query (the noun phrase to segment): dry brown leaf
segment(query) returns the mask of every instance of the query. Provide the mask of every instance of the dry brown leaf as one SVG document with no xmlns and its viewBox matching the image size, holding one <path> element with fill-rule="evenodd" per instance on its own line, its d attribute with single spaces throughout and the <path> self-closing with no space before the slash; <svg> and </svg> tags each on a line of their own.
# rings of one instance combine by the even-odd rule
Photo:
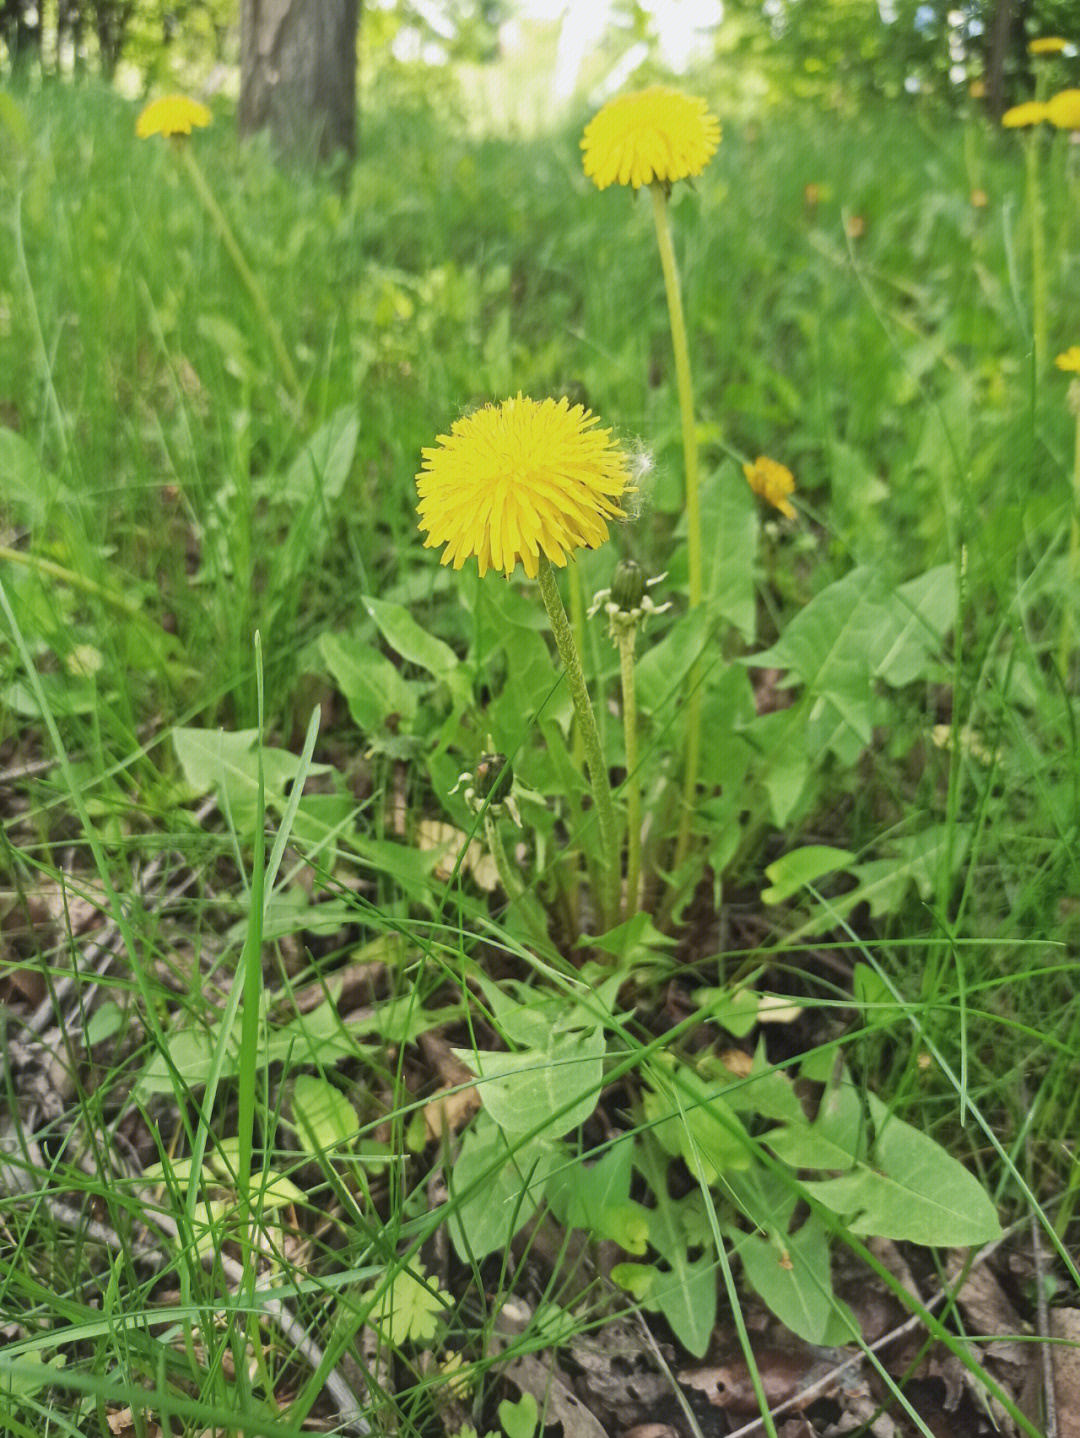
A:
<svg viewBox="0 0 1080 1438">
<path fill-rule="evenodd" d="M 520 1357 L 509 1364 L 504 1371 L 504 1377 L 521 1391 L 530 1393 L 536 1401 L 546 1426 L 557 1422 L 562 1424 L 563 1438 L 608 1438 L 606 1430 L 596 1418 L 572 1392 L 568 1382 L 561 1376 L 550 1360 L 543 1362 L 534 1354 Z"/>
<path fill-rule="evenodd" d="M 106 1419 L 110 1432 L 118 1438 L 128 1438 L 136 1432 L 133 1411 L 130 1406 L 119 1410 L 107 1411 Z M 154 1421 L 144 1421 L 142 1428 L 145 1438 L 158 1438 L 161 1433 L 161 1427 Z"/>
<path fill-rule="evenodd" d="M 969 1273 L 958 1292 L 957 1299 L 968 1321 L 969 1330 L 982 1336 L 1023 1334 L 1031 1331 L 1017 1313 L 987 1263 L 982 1263 Z M 986 1345 L 985 1351 L 995 1357 L 1025 1370 L 1030 1363 L 1033 1354 L 1030 1343 L 1005 1339 Z M 948 1254 L 946 1271 L 950 1281 L 955 1280 L 963 1269 L 965 1257 L 959 1250 Z"/>
<path fill-rule="evenodd" d="M 1050 1336 L 1058 1341 L 1052 1349 L 1052 1359 L 1058 1430 L 1058 1438 L 1080 1438 L 1080 1309 L 1059 1308 L 1050 1310 L 1049 1318 Z"/>
<path fill-rule="evenodd" d="M 417 846 L 422 852 L 445 847 L 445 853 L 438 859 L 433 874 L 440 882 L 447 882 L 453 875 L 463 846 L 467 845 L 461 864 L 462 872 L 468 873 L 479 888 L 489 893 L 497 887 L 499 880 L 494 862 L 477 840 L 469 841 L 467 835 L 450 823 L 432 819 L 421 819 L 415 832 Z"/>
<path fill-rule="evenodd" d="M 476 1088 L 471 1086 L 466 1088 L 444 1087 L 424 1105 L 423 1116 L 426 1137 L 429 1141 L 439 1139 L 448 1134 L 456 1133 L 465 1126 L 480 1108 L 480 1097 Z"/>
</svg>

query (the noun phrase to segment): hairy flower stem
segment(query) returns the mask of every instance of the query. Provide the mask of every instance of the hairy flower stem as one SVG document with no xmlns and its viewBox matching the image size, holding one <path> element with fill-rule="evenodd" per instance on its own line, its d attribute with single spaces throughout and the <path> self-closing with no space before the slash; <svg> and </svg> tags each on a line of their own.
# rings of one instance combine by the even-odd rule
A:
<svg viewBox="0 0 1080 1438">
<path fill-rule="evenodd" d="M 262 321 L 283 377 L 298 407 L 302 406 L 303 396 L 302 387 L 283 340 L 280 329 L 267 300 L 265 292 L 250 267 L 236 239 L 227 217 L 218 202 L 189 144 L 181 142 L 177 148 L 195 192 L 211 220 L 228 254 Z"/>
<path fill-rule="evenodd" d="M 692 610 L 702 601 L 702 561 L 697 439 L 695 426 L 691 370 L 684 315 L 672 241 L 665 186 L 655 181 L 651 186 L 656 231 L 665 284 L 673 346 L 680 408 L 685 470 L 689 574 L 689 602 Z M 673 868 L 678 869 L 688 853 L 699 767 L 702 702 L 700 659 L 688 675 L 687 734 L 682 807 Z"/>
<path fill-rule="evenodd" d="M 627 820 L 627 869 L 625 915 L 627 921 L 634 916 L 638 908 L 641 867 L 641 796 L 638 760 L 635 675 L 634 665 L 636 627 L 621 631 L 617 640 L 620 662 L 623 719 L 627 775 L 625 784 Z"/>
<path fill-rule="evenodd" d="M 569 683 L 593 790 L 601 841 L 600 884 L 600 912 L 602 930 L 614 921 L 618 912 L 619 884 L 619 835 L 614 805 L 594 712 L 585 682 L 580 658 L 554 575 L 546 555 L 540 553 L 538 564 L 538 582 L 551 624 L 555 640 Z"/>
</svg>

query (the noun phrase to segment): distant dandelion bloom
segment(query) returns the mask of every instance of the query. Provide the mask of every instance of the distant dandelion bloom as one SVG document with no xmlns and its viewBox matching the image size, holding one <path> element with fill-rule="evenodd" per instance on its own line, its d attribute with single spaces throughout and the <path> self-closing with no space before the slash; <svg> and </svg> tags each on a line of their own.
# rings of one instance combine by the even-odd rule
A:
<svg viewBox="0 0 1080 1438">
<path fill-rule="evenodd" d="M 973 99 L 983 99 L 986 95 L 986 87 L 985 82 L 982 78 L 977 78 L 970 83 L 968 90 L 969 97 Z"/>
<path fill-rule="evenodd" d="M 536 578 L 540 554 L 562 568 L 569 553 L 580 547 L 594 548 L 608 538 L 607 520 L 625 515 L 617 501 L 633 488 L 629 459 L 611 438 L 611 429 L 597 429 L 598 419 L 581 405 L 570 406 L 568 399 L 535 401 L 520 394 L 497 405 L 491 404 L 453 423 L 449 435 L 439 435 L 436 447 L 423 449 L 423 470 L 416 475 L 421 530 L 426 532 L 425 547 L 446 546 L 440 562 L 460 569 L 468 557 L 476 555 L 481 577 L 492 567 L 510 576 L 520 560 L 528 577 Z"/>
<path fill-rule="evenodd" d="M 614 183 L 639 188 L 657 181 L 666 184 L 701 174 L 719 145 L 721 130 L 717 117 L 710 113 L 706 101 L 665 86 L 657 86 L 608 101 L 587 126 L 581 141 L 584 170 L 601 191 Z"/>
<path fill-rule="evenodd" d="M 1034 57 L 1056 55 L 1062 53 L 1067 47 L 1067 41 L 1060 37 L 1051 36 L 1034 39 L 1028 45 L 1028 52 Z"/>
<path fill-rule="evenodd" d="M 986 192 L 981 189 L 973 189 L 970 193 L 970 203 L 975 208 L 983 208 L 987 206 L 988 202 L 988 197 Z"/>
<path fill-rule="evenodd" d="M 1048 105 L 1035 101 L 1029 101 L 1010 108 L 1003 114 L 1001 122 L 1004 127 L 1009 128 L 1025 127 L 1040 124 L 1048 118 Z"/>
<path fill-rule="evenodd" d="M 170 137 L 191 135 L 193 128 L 206 128 L 211 122 L 211 111 L 204 105 L 180 94 L 161 97 L 147 104 L 140 114 L 136 124 L 136 137 L 145 138 L 158 134 Z"/>
<path fill-rule="evenodd" d="M 1080 130 L 1080 89 L 1067 89 L 1053 96 L 1046 104 L 1046 117 L 1057 129 Z"/>
<path fill-rule="evenodd" d="M 788 518 L 794 518 L 796 513 L 787 496 L 794 492 L 796 487 L 794 477 L 787 467 L 765 456 L 759 456 L 753 463 L 743 465 L 744 474 L 753 492 L 758 495 Z"/>
<path fill-rule="evenodd" d="M 1080 346 L 1074 345 L 1055 358 L 1055 365 L 1061 370 L 1080 374 Z"/>
</svg>

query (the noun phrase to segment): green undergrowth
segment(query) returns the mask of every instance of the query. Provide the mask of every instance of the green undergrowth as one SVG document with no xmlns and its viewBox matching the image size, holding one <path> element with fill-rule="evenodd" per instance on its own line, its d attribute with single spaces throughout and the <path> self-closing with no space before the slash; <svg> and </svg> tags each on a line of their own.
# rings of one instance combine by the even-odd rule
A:
<svg viewBox="0 0 1080 1438">
<path fill-rule="evenodd" d="M 80 979 L 86 1024 L 59 1116 L 30 1117 L 10 1071 L 0 1165 L 0 1312 L 9 1324 L 0 1405 L 12 1433 L 105 1431 L 119 1409 L 178 1434 L 245 1421 L 248 1431 L 294 1433 L 328 1407 L 326 1373 L 345 1373 L 371 1422 L 421 1434 L 488 1429 L 529 1438 L 540 1417 L 501 1386 L 499 1362 L 533 1351 L 564 1353 L 631 1308 L 696 1360 L 720 1329 L 748 1341 L 744 1307 L 811 1344 L 859 1344 L 847 1260 L 896 1287 L 863 1244 L 876 1236 L 911 1244 L 929 1293 L 945 1269 L 939 1250 L 981 1245 L 1033 1211 L 1044 1226 L 1052 1300 L 1075 1299 L 1075 1124 L 1077 874 L 1076 595 L 1069 546 L 1074 431 L 1065 375 L 1032 369 L 1022 154 L 974 115 L 949 122 L 897 107 L 843 120 L 778 111 L 726 126 L 717 161 L 672 203 L 697 388 L 708 603 L 689 613 L 678 410 L 647 203 L 593 189 L 580 172 L 578 124 L 542 138 L 471 137 L 452 100 L 381 81 L 352 175 L 283 172 L 258 145 L 239 152 L 226 108 L 193 144 L 301 379 L 293 393 L 260 314 L 169 146 L 135 142 L 133 108 L 92 86 L 40 90 L 0 109 L 0 747 L 4 768 L 0 981 L 28 1013 L 104 923 L 117 952 L 107 977 Z M 603 926 L 595 910 L 596 823 L 538 599 L 524 584 L 440 569 L 415 530 L 419 452 L 474 405 L 520 392 L 587 402 L 642 460 L 641 512 L 578 562 L 586 598 L 609 585 L 617 555 L 666 575 L 636 652 L 648 878 L 642 910 Z M 1051 355 L 1080 340 L 1072 156 L 1061 137 L 1045 154 Z M 691 863 L 669 871 L 670 793 L 685 735 L 680 683 L 702 674 L 706 739 Z M 501 884 L 484 855 L 485 821 L 458 782 L 488 749 L 510 758 L 523 828 L 497 819 L 519 882 Z M 596 618 L 582 653 L 619 802 L 627 781 L 616 653 Z M 764 452 L 795 471 L 800 515 L 792 525 L 758 512 L 740 464 Z M 267 1283 L 326 1357 L 317 1367 L 267 1315 Z M 155 1267 L 138 1254 L 148 1202 L 177 1226 Z M 925 1325 L 996 1392 L 950 1311 Z M 16 1015 L 2 1041 L 26 1042 Z"/>
</svg>

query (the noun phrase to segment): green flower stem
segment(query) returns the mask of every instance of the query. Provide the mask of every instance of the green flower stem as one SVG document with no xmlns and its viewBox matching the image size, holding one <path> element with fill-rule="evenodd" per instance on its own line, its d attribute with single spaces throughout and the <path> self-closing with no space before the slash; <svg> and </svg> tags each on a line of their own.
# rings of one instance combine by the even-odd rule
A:
<svg viewBox="0 0 1080 1438">
<path fill-rule="evenodd" d="M 562 600 L 548 558 L 541 553 L 538 566 L 538 582 L 551 624 L 557 648 L 567 674 L 595 799 L 602 851 L 600 867 L 601 879 L 600 907 L 602 927 L 613 921 L 618 911 L 619 883 L 618 857 L 619 853 L 618 824 L 594 712 L 585 682 L 581 662 Z"/>
<path fill-rule="evenodd" d="M 261 318 L 285 382 L 298 406 L 302 406 L 303 396 L 302 387 L 283 340 L 280 329 L 270 307 L 263 289 L 249 265 L 236 239 L 227 217 L 218 202 L 196 158 L 190 144 L 183 140 L 177 146 L 182 161 L 195 191 L 210 218 Z"/>
<path fill-rule="evenodd" d="M 1047 296 L 1044 225 L 1039 172 L 1039 128 L 1033 126 L 1027 138 L 1025 150 L 1027 181 L 1027 202 L 1031 233 L 1033 343 L 1037 375 L 1044 370 L 1047 348 Z"/>
<path fill-rule="evenodd" d="M 512 866 L 504 845 L 497 821 L 488 808 L 483 813 L 484 834 L 486 843 L 495 865 L 500 881 L 509 901 L 525 919 L 540 945 L 547 945 L 549 937 L 543 917 L 534 895 L 528 893 Z"/>
<path fill-rule="evenodd" d="M 627 920 L 634 916 L 638 908 L 641 867 L 641 795 L 638 759 L 634 652 L 637 627 L 621 631 L 618 638 L 627 775 L 626 783 L 627 835 L 627 870 L 625 916 Z"/>
<path fill-rule="evenodd" d="M 683 309 L 670 228 L 666 190 L 662 184 L 655 182 L 651 186 L 655 224 L 668 304 L 680 407 L 686 484 L 690 608 L 696 608 L 702 601 L 702 557 L 697 444 L 690 363 Z M 677 870 L 688 853 L 699 769 L 702 702 L 700 661 L 693 666 L 688 679 L 690 689 L 687 708 L 687 733 L 682 808 L 673 867 Z"/>
<path fill-rule="evenodd" d="M 651 186 L 656 231 L 665 284 L 674 354 L 684 453 L 686 514 L 688 527 L 689 599 L 691 608 L 698 607 L 702 598 L 702 563 L 698 457 L 690 360 L 680 288 L 673 246 L 665 186 L 655 181 Z"/>
<path fill-rule="evenodd" d="M 1070 529 L 1067 573 L 1068 577 L 1059 638 L 1058 659 L 1059 669 L 1067 684 L 1073 643 L 1073 615 L 1076 604 L 1077 591 L 1080 586 L 1080 382 L 1075 380 L 1070 387 L 1069 400 L 1076 416 L 1076 430 L 1074 450 L 1074 464 L 1072 480 L 1072 508 L 1070 518 Z"/>
</svg>

